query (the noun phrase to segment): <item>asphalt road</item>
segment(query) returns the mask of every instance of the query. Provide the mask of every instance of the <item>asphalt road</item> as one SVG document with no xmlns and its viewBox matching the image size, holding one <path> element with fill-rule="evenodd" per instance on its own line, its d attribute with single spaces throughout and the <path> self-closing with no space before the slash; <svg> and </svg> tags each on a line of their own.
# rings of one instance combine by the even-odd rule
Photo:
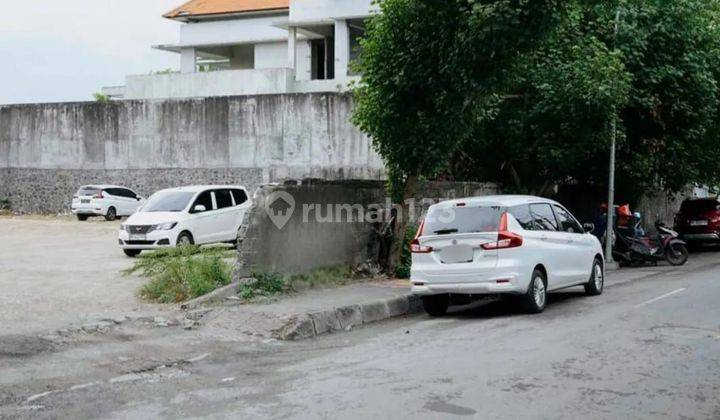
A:
<svg viewBox="0 0 720 420">
<path fill-rule="evenodd" d="M 720 418 L 720 253 L 705 253 L 681 269 L 662 267 L 644 270 L 640 279 L 628 280 L 627 270 L 611 276 L 603 296 L 588 298 L 575 290 L 553 295 L 544 314 L 523 316 L 507 303 L 493 302 L 436 319 L 420 315 L 299 343 L 246 341 L 174 330 L 120 331 L 58 348 L 38 348 L 21 357 L 0 354 L 0 418 L 176 418 L 180 417 L 329 419 L 564 418 Z"/>
</svg>

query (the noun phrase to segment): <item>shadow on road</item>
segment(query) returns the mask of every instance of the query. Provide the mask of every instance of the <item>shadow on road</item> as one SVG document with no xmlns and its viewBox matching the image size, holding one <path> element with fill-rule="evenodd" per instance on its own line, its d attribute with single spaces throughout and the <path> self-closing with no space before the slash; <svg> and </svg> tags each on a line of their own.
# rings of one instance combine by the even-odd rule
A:
<svg viewBox="0 0 720 420">
<path fill-rule="evenodd" d="M 522 316 L 528 315 L 523 309 L 521 304 L 517 298 L 487 298 L 468 305 L 450 307 L 450 312 L 444 317 L 447 319 L 471 319 Z M 564 303 L 569 303 L 579 298 L 587 298 L 583 290 L 569 290 L 568 291 L 556 292 L 548 294 L 547 310 Z"/>
</svg>

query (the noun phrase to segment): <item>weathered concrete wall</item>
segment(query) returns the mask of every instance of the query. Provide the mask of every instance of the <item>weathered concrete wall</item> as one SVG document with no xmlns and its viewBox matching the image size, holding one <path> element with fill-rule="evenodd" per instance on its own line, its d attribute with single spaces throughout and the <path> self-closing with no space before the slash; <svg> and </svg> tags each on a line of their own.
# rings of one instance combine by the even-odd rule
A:
<svg viewBox="0 0 720 420">
<path fill-rule="evenodd" d="M 369 261 L 378 262 L 377 226 L 372 218 L 360 218 L 357 210 L 347 217 L 349 206 L 339 210 L 338 205 L 361 206 L 367 210 L 373 205 L 386 206 L 385 183 L 376 181 L 329 181 L 305 180 L 299 185 L 264 186 L 256 192 L 254 207 L 246 216 L 247 229 L 239 254 L 240 268 L 236 274 L 237 278 L 247 276 L 255 272 L 270 271 L 284 274 L 306 272 L 316 268 L 347 264 L 352 266 Z M 469 196 L 489 195 L 500 193 L 495 184 L 431 182 L 421 184 L 416 200 L 429 199 L 436 200 Z M 288 193 L 294 203 L 294 208 L 286 224 L 279 226 L 274 223 L 266 209 L 268 203 L 276 203 L 281 197 L 279 193 Z M 311 211 L 309 205 L 314 205 Z"/>
<path fill-rule="evenodd" d="M 66 210 L 71 196 L 81 184 L 96 183 L 122 184 L 137 189 L 142 195 L 148 195 L 160 188 L 198 183 L 228 182 L 244 184 L 251 189 L 263 183 L 310 177 L 333 179 L 382 179 L 383 163 L 372 150 L 370 141 L 349 122 L 352 104 L 350 96 L 336 94 L 296 94 L 223 97 L 199 99 L 113 102 L 108 104 L 74 103 L 2 106 L 0 112 L 0 196 L 10 196 L 15 210 L 23 212 L 55 212 Z"/>
</svg>

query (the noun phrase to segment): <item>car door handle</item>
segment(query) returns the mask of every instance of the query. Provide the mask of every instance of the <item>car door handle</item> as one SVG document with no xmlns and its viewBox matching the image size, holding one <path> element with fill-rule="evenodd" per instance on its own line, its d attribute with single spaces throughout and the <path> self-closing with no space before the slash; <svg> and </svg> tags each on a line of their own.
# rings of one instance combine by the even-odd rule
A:
<svg viewBox="0 0 720 420">
<path fill-rule="evenodd" d="M 545 235 L 541 235 L 540 238 L 540 240 L 545 241 L 549 240 L 547 239 L 549 238 Z"/>
</svg>

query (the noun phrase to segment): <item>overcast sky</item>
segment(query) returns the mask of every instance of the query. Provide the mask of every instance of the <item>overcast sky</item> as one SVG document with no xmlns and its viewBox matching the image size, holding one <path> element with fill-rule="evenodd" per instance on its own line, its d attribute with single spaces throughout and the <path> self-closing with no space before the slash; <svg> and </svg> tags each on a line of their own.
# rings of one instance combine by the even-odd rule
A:
<svg viewBox="0 0 720 420">
<path fill-rule="evenodd" d="M 185 2 L 181 0 L 0 0 L 0 100 L 0 104 L 89 100 L 103 86 L 122 85 L 126 74 L 145 74 L 152 71 L 179 67 L 179 57 L 172 53 L 154 50 L 151 45 L 177 42 L 179 38 L 179 23 L 164 19 L 160 15 Z"/>
</svg>

